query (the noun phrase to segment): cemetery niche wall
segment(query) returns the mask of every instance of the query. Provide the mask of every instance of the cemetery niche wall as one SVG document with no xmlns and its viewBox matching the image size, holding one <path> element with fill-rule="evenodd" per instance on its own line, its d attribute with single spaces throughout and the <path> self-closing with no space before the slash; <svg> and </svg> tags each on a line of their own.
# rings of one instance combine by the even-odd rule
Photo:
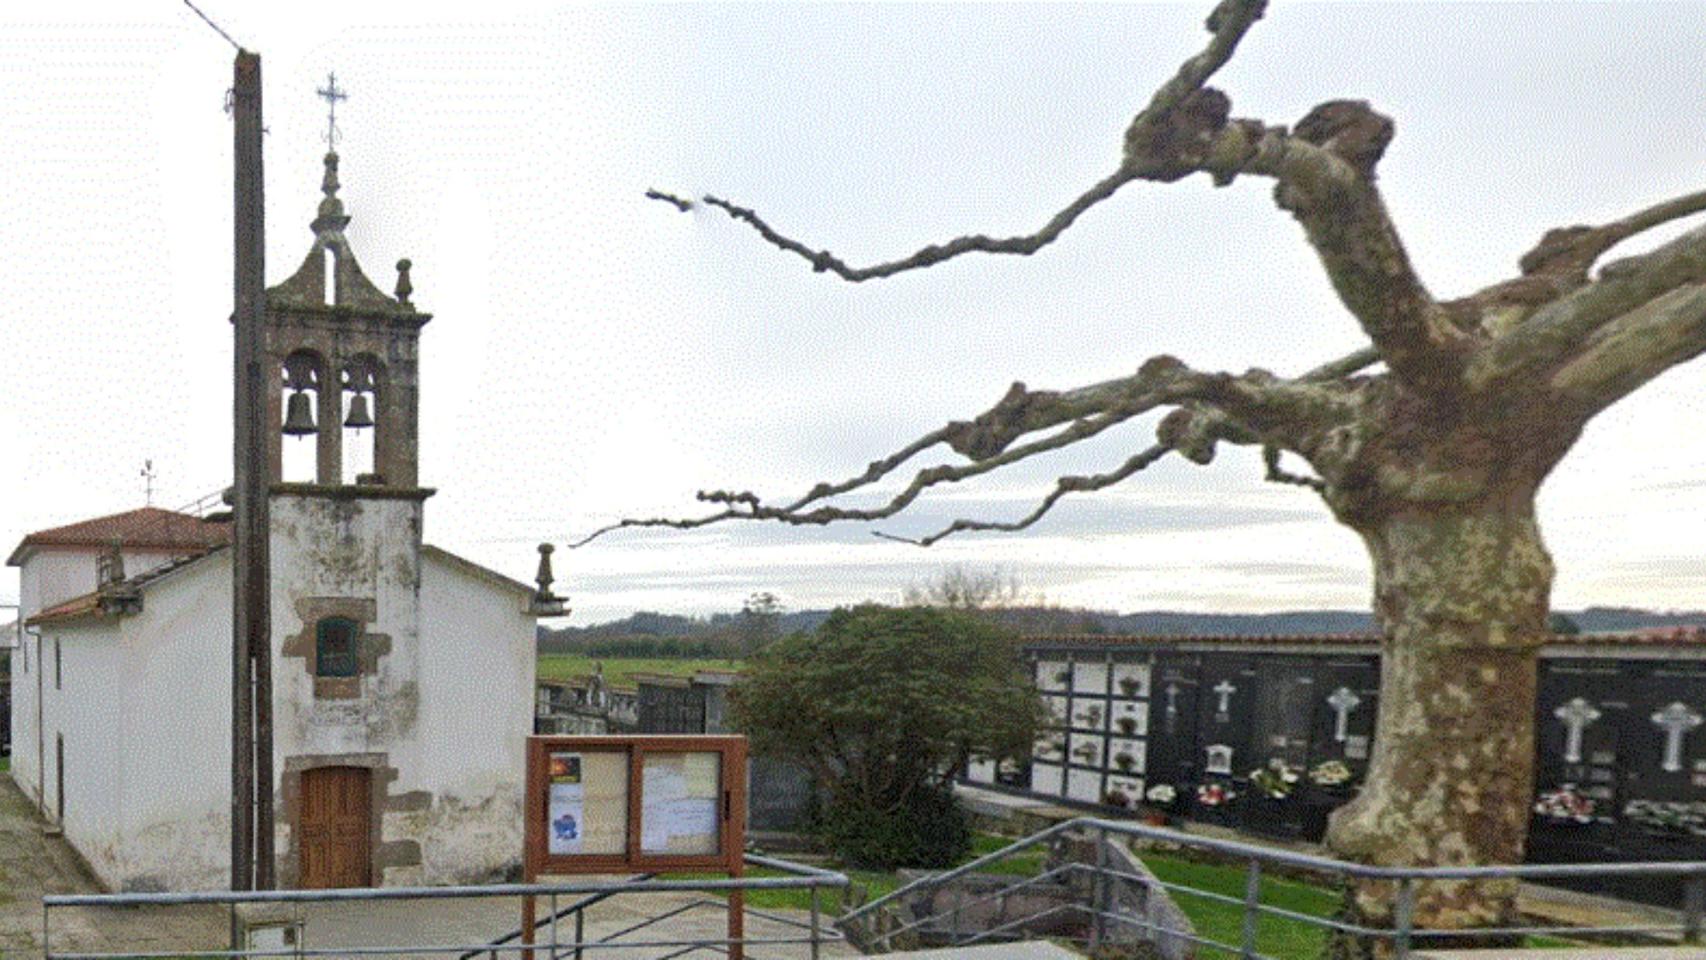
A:
<svg viewBox="0 0 1706 960">
<path fill-rule="evenodd" d="M 1034 637 L 1025 650 L 1050 716 L 1027 761 L 977 760 L 968 765 L 965 780 L 1092 809 L 1167 816 L 1287 839 L 1320 840 L 1330 811 L 1355 796 L 1372 754 L 1379 695 L 1379 645 L 1372 636 L 1194 637 Z M 1706 860 L 1706 628 L 1633 634 L 1557 637 L 1542 653 L 1539 669 L 1535 796 L 1528 854 L 1532 862 Z M 1680 884 L 1628 880 L 1616 892 L 1647 901 L 1680 902 Z"/>
</svg>

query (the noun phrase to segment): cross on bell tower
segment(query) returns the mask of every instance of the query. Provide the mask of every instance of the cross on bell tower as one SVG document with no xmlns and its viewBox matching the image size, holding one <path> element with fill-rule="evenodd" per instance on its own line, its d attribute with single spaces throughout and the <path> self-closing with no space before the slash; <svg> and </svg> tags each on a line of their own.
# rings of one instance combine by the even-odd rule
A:
<svg viewBox="0 0 1706 960">
<path fill-rule="evenodd" d="M 328 123 L 325 141 L 329 151 L 336 151 L 336 141 L 339 135 L 336 122 L 336 109 L 338 102 L 348 99 L 347 92 L 339 88 L 336 81 L 335 74 L 329 71 L 326 86 L 317 89 L 317 95 L 328 102 Z"/>
<path fill-rule="evenodd" d="M 314 438 L 314 474 L 311 483 L 314 487 L 361 486 L 374 495 L 412 491 L 418 487 L 418 346 L 421 327 L 432 318 L 408 301 L 412 288 L 409 260 L 399 260 L 396 296 L 385 295 L 364 275 L 344 232 L 351 220 L 340 197 L 337 107 L 348 96 L 331 72 L 317 93 L 328 105 L 322 196 L 309 227 L 315 238 L 303 262 L 291 277 L 267 291 L 265 345 L 270 366 L 271 482 L 284 483 L 283 438 Z"/>
</svg>

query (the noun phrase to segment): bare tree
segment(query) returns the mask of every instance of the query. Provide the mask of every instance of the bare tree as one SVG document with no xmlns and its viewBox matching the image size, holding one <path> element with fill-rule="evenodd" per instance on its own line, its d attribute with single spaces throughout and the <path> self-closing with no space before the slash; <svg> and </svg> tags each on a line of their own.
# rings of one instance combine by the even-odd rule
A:
<svg viewBox="0 0 1706 960">
<path fill-rule="evenodd" d="M 1223 186 L 1244 175 L 1271 179 L 1276 203 L 1298 221 L 1339 297 L 1371 344 L 1293 378 L 1254 368 L 1240 374 L 1199 371 L 1170 356 L 1153 356 L 1128 377 L 1062 391 L 1032 390 L 1020 383 L 976 419 L 947 423 L 844 481 L 820 483 L 794 502 L 769 504 L 750 492 L 702 492 L 718 510 L 700 518 L 628 520 L 617 526 L 695 527 L 734 518 L 807 525 L 892 517 L 932 487 L 976 476 L 1089 437 L 1145 413 L 1164 409 L 1156 443 L 1103 474 L 1062 477 L 1030 514 L 1013 521 L 960 519 L 918 542 L 928 544 L 960 531 L 1028 528 L 1066 494 L 1108 488 L 1172 453 L 1205 465 L 1223 442 L 1260 448 L 1269 480 L 1309 488 L 1366 543 L 1375 570 L 1375 612 L 1385 637 L 1377 746 L 1366 788 L 1332 818 L 1328 843 L 1341 856 L 1376 864 L 1459 864 L 1521 861 L 1531 796 L 1536 649 L 1545 641 L 1553 566 L 1535 521 L 1535 492 L 1591 418 L 1651 379 L 1706 350 L 1706 229 L 1696 229 L 1647 253 L 1595 266 L 1618 242 L 1706 209 L 1706 191 L 1676 198 L 1606 224 L 1551 229 L 1520 261 L 1517 276 L 1462 298 L 1436 298 L 1413 267 L 1376 184 L 1376 167 L 1393 134 L 1393 122 L 1360 100 L 1325 101 L 1291 127 L 1231 116 L 1230 97 L 1207 84 L 1263 12 L 1262 0 L 1222 0 L 1207 20 L 1210 41 L 1157 90 L 1125 130 L 1122 162 L 1033 234 L 1003 238 L 969 235 L 873 266 L 855 266 L 780 233 L 753 211 L 712 195 L 697 201 L 652 192 L 684 210 L 703 202 L 752 227 L 765 241 L 849 282 L 888 277 L 973 252 L 1028 255 L 1058 239 L 1085 211 L 1134 181 L 1173 182 L 1201 172 Z M 1421 889 L 1414 913 L 1421 923 L 1450 928 L 1496 925 L 1514 909 L 1513 885 L 1451 883 Z M 918 470 L 891 500 L 871 508 L 837 507 L 830 499 L 880 482 L 937 443 L 951 447 L 964 461 Z M 1354 919 L 1380 925 L 1393 914 L 1389 889 L 1354 889 L 1346 906 Z M 1310 472 L 1284 470 L 1281 454 L 1298 456 Z"/>
<path fill-rule="evenodd" d="M 972 611 L 1018 606 L 1030 602 L 1017 576 L 1010 571 L 999 568 L 971 568 L 958 563 L 944 569 L 935 577 L 910 584 L 902 590 L 903 602 L 909 606 L 931 606 Z"/>
</svg>

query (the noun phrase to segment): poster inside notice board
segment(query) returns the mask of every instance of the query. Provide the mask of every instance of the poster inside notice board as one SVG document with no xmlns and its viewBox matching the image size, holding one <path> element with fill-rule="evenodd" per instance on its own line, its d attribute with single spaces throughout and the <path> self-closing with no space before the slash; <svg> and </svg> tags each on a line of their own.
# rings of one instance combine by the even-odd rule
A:
<svg viewBox="0 0 1706 960">
<path fill-rule="evenodd" d="M 627 796 L 627 754 L 612 752 L 552 751 L 547 758 L 547 852 L 552 855 L 603 854 L 621 855 L 626 852 L 628 803 Z"/>
<path fill-rule="evenodd" d="M 649 855 L 714 855 L 720 850 L 721 754 L 713 752 L 692 752 L 674 753 L 648 752 L 643 756 L 642 777 L 641 853 Z"/>
</svg>

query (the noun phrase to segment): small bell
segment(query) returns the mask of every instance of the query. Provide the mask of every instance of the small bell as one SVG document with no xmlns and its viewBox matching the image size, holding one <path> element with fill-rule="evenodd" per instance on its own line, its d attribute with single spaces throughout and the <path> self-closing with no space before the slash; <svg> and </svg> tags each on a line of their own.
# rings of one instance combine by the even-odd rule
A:
<svg viewBox="0 0 1706 960">
<path fill-rule="evenodd" d="M 370 414 L 367 396 L 361 393 L 356 393 L 351 400 L 349 410 L 343 425 L 348 428 L 365 428 L 374 426 L 374 422 Z"/>
<path fill-rule="evenodd" d="M 282 430 L 285 435 L 294 436 L 302 436 L 311 435 L 317 432 L 309 396 L 304 392 L 298 391 L 289 395 L 287 414 Z"/>
</svg>

